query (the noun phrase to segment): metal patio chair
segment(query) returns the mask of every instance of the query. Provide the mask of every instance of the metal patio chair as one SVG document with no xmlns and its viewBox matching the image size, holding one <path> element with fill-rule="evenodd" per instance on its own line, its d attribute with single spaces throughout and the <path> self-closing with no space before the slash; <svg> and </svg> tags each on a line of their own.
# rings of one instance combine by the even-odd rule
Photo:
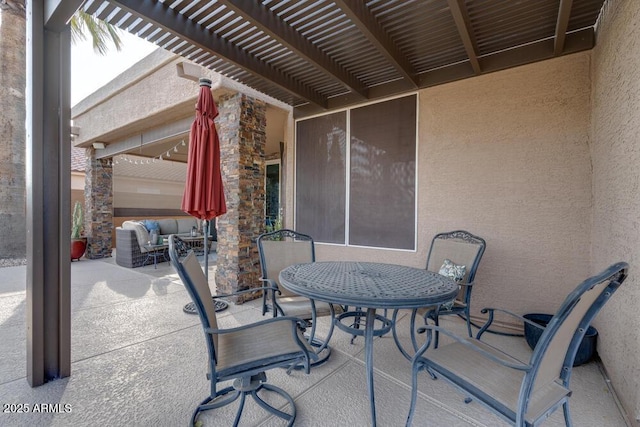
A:
<svg viewBox="0 0 640 427">
<path fill-rule="evenodd" d="M 264 292 L 262 310 L 263 316 L 270 310 L 274 318 L 280 315 L 300 317 L 311 324 L 310 332 L 308 336 L 309 341 L 314 347 L 319 358 L 313 365 L 321 364 L 329 358 L 332 349 L 327 345 L 334 330 L 334 321 L 331 322 L 329 332 L 325 340 L 319 340 L 315 337 L 317 317 L 328 316 L 335 318 L 336 312 L 341 313 L 343 308 L 324 302 L 314 301 L 291 292 L 280 285 L 279 278 L 280 271 L 294 264 L 315 262 L 314 240 L 309 236 L 289 229 L 282 229 L 260 235 L 257 240 L 262 276 L 260 280 L 264 282 L 270 290 Z"/>
<path fill-rule="evenodd" d="M 452 314 L 456 314 L 465 320 L 469 337 L 472 337 L 470 310 L 471 296 L 476 272 L 486 248 L 485 240 L 464 230 L 438 233 L 432 240 L 427 260 L 426 268 L 428 271 L 439 272 L 447 260 L 451 261 L 454 265 L 463 267 L 464 275 L 457 281 L 460 286 L 460 292 L 449 308 L 439 307 L 427 307 L 412 311 L 410 322 L 411 339 L 415 352 L 419 347 L 416 337 L 415 319 L 418 314 L 424 318 L 425 325 L 430 318 L 438 327 L 439 323 L 439 316 Z M 410 360 L 411 356 L 400 345 L 395 326 L 393 332 L 396 343 L 405 356 Z M 437 348 L 439 337 L 436 331 L 434 347 Z M 394 311 L 393 317 L 395 322 L 398 312 Z"/>
<path fill-rule="evenodd" d="M 219 329 L 217 322 L 214 303 L 205 275 L 195 255 L 192 250 L 182 259 L 179 254 L 181 243 L 178 237 L 171 235 L 169 252 L 172 265 L 177 272 L 195 305 L 203 327 L 209 357 L 207 377 L 210 381 L 210 395 L 199 404 L 192 416 L 191 425 L 195 424 L 200 412 L 221 407 L 240 399 L 234 423 L 236 427 L 240 420 L 247 395 L 251 396 L 262 408 L 287 421 L 289 426 L 293 425 L 296 415 L 296 409 L 292 397 L 282 389 L 267 383 L 265 371 L 280 367 L 303 366 L 309 374 L 310 360 L 316 356 L 304 338 L 301 328 L 307 325 L 302 319 L 291 317 L 280 317 L 229 329 Z M 262 392 L 274 392 L 287 401 L 290 408 L 290 412 L 284 412 L 284 408 L 271 406 L 258 394 Z M 234 380 L 231 385 L 218 390 L 218 382 Z M 256 288 L 227 295 L 220 295 L 216 297 L 226 297 L 256 290 Z"/>
<path fill-rule="evenodd" d="M 414 415 L 417 393 L 417 375 L 423 368 L 435 379 L 440 376 L 460 389 L 466 395 L 476 400 L 518 427 L 538 425 L 562 404 L 566 426 L 571 426 L 571 418 L 568 404 L 571 393 L 570 382 L 574 360 L 580 344 L 591 322 L 599 311 L 626 278 L 629 264 L 621 262 L 613 265 L 599 274 L 584 281 L 569 294 L 547 326 L 543 327 L 509 311 L 489 308 L 482 311 L 489 314 L 488 322 L 480 329 L 476 338 L 460 338 L 436 326 L 428 325 L 419 329 L 427 332 L 427 340 L 412 359 L 412 393 L 410 409 L 406 425 L 410 426 Z M 514 316 L 526 323 L 544 330 L 528 362 L 524 362 L 480 340 L 482 335 L 492 323 L 495 310 Z M 453 343 L 427 351 L 430 345 L 432 332 L 439 331 L 454 339 Z"/>
</svg>

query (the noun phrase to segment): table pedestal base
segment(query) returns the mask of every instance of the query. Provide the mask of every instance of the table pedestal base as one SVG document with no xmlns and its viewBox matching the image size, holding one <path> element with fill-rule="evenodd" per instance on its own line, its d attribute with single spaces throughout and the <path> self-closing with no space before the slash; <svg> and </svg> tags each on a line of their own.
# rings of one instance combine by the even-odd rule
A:
<svg viewBox="0 0 640 427">
<path fill-rule="evenodd" d="M 374 337 L 387 334 L 391 329 L 393 324 L 392 320 L 377 314 L 375 308 L 367 308 L 366 312 L 360 310 L 344 313 L 335 318 L 335 323 L 338 328 L 350 334 L 365 337 L 365 360 L 367 375 L 367 385 L 370 402 L 371 418 L 372 426 L 376 426 L 375 394 L 374 391 L 373 366 L 373 341 Z M 350 325 L 342 323 L 343 320 L 352 318 L 357 320 Z M 365 326 L 364 330 L 359 328 L 360 324 L 359 319 L 365 317 Z M 382 323 L 382 326 L 376 329 L 375 326 L 376 321 Z"/>
<path fill-rule="evenodd" d="M 222 311 L 228 308 L 228 303 L 224 301 L 218 300 L 214 300 L 215 310 L 217 312 Z M 186 304 L 183 308 L 183 311 L 188 314 L 197 314 L 197 310 L 194 303 L 192 302 Z"/>
</svg>

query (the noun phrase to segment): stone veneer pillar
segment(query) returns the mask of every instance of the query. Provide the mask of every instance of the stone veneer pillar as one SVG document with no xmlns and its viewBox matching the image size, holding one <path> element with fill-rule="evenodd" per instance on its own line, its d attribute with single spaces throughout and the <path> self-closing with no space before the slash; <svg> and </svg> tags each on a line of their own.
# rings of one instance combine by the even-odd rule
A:
<svg viewBox="0 0 640 427">
<path fill-rule="evenodd" d="M 113 170 L 108 159 L 96 159 L 94 149 L 87 149 L 87 162 L 85 174 L 84 236 L 87 237 L 87 249 L 85 253 L 85 258 L 94 259 L 112 256 L 113 204 L 113 194 L 112 190 Z"/>
<path fill-rule="evenodd" d="M 219 116 L 216 120 L 221 143 L 221 168 L 228 213 L 218 218 L 217 270 L 215 279 L 218 293 L 227 293 L 261 286 L 259 258 L 255 239 L 264 231 L 264 154 L 266 139 L 266 103 L 241 94 L 223 95 L 218 101 Z M 250 294 L 238 296 L 235 302 L 240 303 L 258 297 L 262 293 Z"/>
</svg>

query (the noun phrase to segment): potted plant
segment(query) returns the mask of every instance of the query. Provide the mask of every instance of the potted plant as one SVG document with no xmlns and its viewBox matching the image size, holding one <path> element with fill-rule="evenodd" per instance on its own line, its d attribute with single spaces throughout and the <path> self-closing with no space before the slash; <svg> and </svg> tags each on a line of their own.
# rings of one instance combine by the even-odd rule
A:
<svg viewBox="0 0 640 427">
<path fill-rule="evenodd" d="M 79 260 L 84 254 L 86 249 L 87 241 L 86 237 L 81 236 L 83 228 L 83 212 L 81 202 L 76 201 L 73 212 L 71 238 L 71 262 L 75 259 Z"/>
</svg>

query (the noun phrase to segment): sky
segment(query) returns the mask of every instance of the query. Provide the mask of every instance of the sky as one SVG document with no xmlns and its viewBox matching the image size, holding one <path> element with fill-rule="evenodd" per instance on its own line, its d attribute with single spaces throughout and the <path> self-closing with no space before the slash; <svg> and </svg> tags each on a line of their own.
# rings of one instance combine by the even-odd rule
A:
<svg viewBox="0 0 640 427">
<path fill-rule="evenodd" d="M 94 52 L 89 39 L 71 45 L 71 105 L 74 105 L 88 96 L 156 49 L 157 46 L 127 32 L 119 32 L 123 43 L 122 51 L 118 51 L 112 46 L 104 57 Z"/>
</svg>

